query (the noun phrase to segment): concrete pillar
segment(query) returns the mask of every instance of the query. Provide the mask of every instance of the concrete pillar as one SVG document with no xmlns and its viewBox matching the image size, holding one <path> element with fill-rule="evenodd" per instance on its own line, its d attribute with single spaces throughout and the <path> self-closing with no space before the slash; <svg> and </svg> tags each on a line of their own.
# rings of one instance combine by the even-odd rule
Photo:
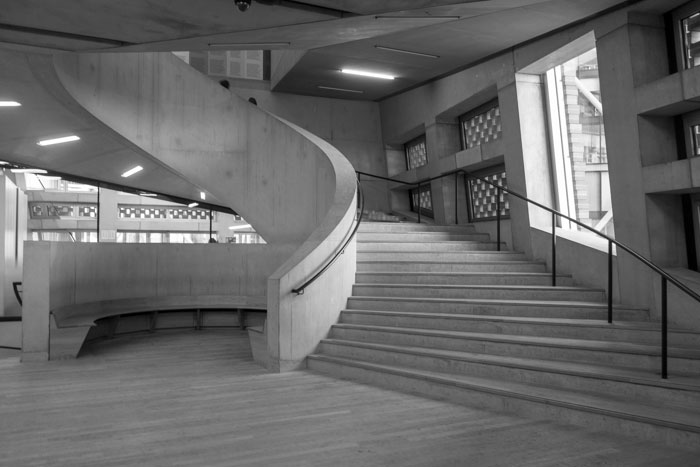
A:
<svg viewBox="0 0 700 467">
<path fill-rule="evenodd" d="M 49 242 L 26 242 L 25 247 L 25 263 L 23 279 L 24 299 L 22 310 L 22 361 L 44 361 L 49 359 L 50 279 L 51 247 Z"/>
<path fill-rule="evenodd" d="M 460 145 L 459 126 L 457 122 L 446 122 L 434 121 L 426 125 L 426 140 L 429 158 L 431 165 L 436 168 L 440 167 L 438 160 L 455 154 L 461 149 Z M 431 185 L 433 201 L 434 219 L 437 224 L 455 224 L 455 181 L 453 176 L 433 181 Z M 439 170 L 431 170 L 431 176 L 440 175 Z"/>
<path fill-rule="evenodd" d="M 652 120 L 638 120 L 635 87 L 659 78 L 668 73 L 665 34 L 661 18 L 628 15 L 622 24 L 597 38 L 597 46 L 602 100 L 604 104 L 604 119 L 609 157 L 608 162 L 616 239 L 662 265 L 677 264 L 685 249 L 684 241 L 679 241 L 677 234 L 682 224 L 679 197 L 666 196 L 653 198 L 646 196 L 643 184 L 642 167 L 646 165 L 676 159 L 677 150 L 671 138 L 663 138 L 670 143 L 659 148 L 659 134 L 668 133 L 673 127 L 666 122 L 661 124 Z M 653 295 L 660 293 L 653 290 L 650 271 L 627 254 L 618 252 L 619 273 L 621 301 L 632 304 L 654 303 Z"/>
</svg>

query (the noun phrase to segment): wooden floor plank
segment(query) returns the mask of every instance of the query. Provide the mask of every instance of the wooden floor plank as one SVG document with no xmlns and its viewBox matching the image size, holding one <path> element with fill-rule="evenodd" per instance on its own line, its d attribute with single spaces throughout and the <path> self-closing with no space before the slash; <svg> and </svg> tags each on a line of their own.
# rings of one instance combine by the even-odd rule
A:
<svg viewBox="0 0 700 467">
<path fill-rule="evenodd" d="M 287 466 L 523 466 L 542 467 L 618 465 L 623 466 L 698 465 L 698 453 L 563 425 L 459 406 L 306 372 L 268 374 L 252 362 L 246 334 L 237 329 L 160 331 L 153 334 L 131 334 L 89 344 L 76 360 L 20 364 L 15 357 L 0 359 L 0 466 Z"/>
</svg>

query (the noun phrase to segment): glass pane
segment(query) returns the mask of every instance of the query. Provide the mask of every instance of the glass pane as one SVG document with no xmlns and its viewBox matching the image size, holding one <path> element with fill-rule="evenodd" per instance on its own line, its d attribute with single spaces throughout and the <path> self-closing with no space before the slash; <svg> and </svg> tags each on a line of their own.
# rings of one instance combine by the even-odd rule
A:
<svg viewBox="0 0 700 467">
<path fill-rule="evenodd" d="M 552 132 L 556 190 L 559 211 L 609 236 L 614 236 L 614 231 L 608 171 L 605 135 L 596 50 L 594 49 L 550 70 L 546 76 L 549 112 Z M 583 227 L 564 220 L 561 227 L 585 231 Z"/>
<path fill-rule="evenodd" d="M 478 146 L 501 138 L 502 133 L 500 109 L 497 105 L 482 113 L 462 119 L 461 123 L 463 140 L 466 149 Z"/>
<path fill-rule="evenodd" d="M 684 40 L 685 58 L 685 65 L 687 69 L 692 68 L 700 64 L 700 12 L 682 20 L 682 28 Z"/>
<path fill-rule="evenodd" d="M 405 150 L 407 165 L 407 169 L 409 170 L 426 165 L 428 162 L 427 151 L 425 137 L 421 137 L 417 139 L 405 144 Z"/>
<path fill-rule="evenodd" d="M 499 191 L 495 186 L 478 179 L 470 179 L 469 184 L 470 189 L 471 213 L 471 218 L 473 221 L 484 220 L 492 220 L 497 218 L 499 203 L 502 218 L 509 218 L 510 210 L 508 194 L 501 190 L 500 193 L 500 202 L 497 198 Z M 506 173 L 504 169 L 495 173 L 485 174 L 478 174 L 481 178 L 498 186 L 507 187 Z"/>
</svg>

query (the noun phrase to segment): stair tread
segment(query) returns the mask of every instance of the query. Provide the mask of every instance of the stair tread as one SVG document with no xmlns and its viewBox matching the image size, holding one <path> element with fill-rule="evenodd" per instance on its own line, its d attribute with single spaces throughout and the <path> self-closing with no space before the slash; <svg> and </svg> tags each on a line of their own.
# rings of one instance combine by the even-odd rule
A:
<svg viewBox="0 0 700 467">
<path fill-rule="evenodd" d="M 439 264 L 452 265 L 444 261 L 435 261 L 402 259 L 357 259 L 357 263 L 406 263 L 429 264 Z M 542 262 L 527 260 L 477 260 L 475 261 L 470 261 L 469 264 L 514 264 L 518 265 L 523 264 L 530 264 L 541 265 L 545 264 Z"/>
<path fill-rule="evenodd" d="M 586 350 L 611 351 L 623 353 L 658 356 L 661 352 L 659 346 L 627 342 L 595 340 L 554 337 L 531 336 L 489 333 L 481 333 L 458 331 L 367 325 L 339 323 L 333 327 L 349 329 L 356 329 L 438 337 L 456 338 L 528 345 L 574 348 Z M 700 359 L 700 350 L 683 347 L 668 347 L 668 357 L 692 359 Z"/>
<path fill-rule="evenodd" d="M 665 380 L 652 372 L 625 367 L 579 362 L 518 357 L 450 350 L 401 345 L 348 340 L 344 339 L 328 338 L 321 342 L 359 347 L 424 355 L 436 357 L 444 357 L 488 364 L 582 376 L 647 385 L 700 393 L 700 375 L 674 375 L 671 380 Z"/>
<path fill-rule="evenodd" d="M 358 274 L 369 275 L 384 275 L 407 276 L 419 276 L 423 275 L 434 276 L 493 276 L 497 277 L 504 276 L 515 276 L 538 277 L 542 277 L 551 278 L 552 274 L 548 272 L 529 272 L 525 271 L 521 272 L 510 272 L 506 271 L 502 272 L 493 272 L 489 271 L 481 272 L 439 272 L 427 271 L 423 272 L 411 271 L 367 271 L 365 272 L 358 272 Z M 557 278 L 567 277 L 571 277 L 571 275 L 563 275 L 557 274 Z"/>
<path fill-rule="evenodd" d="M 405 311 L 366 310 L 348 309 L 341 310 L 344 312 L 366 314 L 376 314 L 399 317 L 401 316 L 434 319 L 463 320 L 493 322 L 502 322 L 524 324 L 543 324 L 569 326 L 576 326 L 610 328 L 630 330 L 659 330 L 659 325 L 653 322 L 635 321 L 614 321 L 608 324 L 607 320 L 597 319 L 563 318 L 533 317 L 490 315 L 482 315 L 463 313 L 426 313 Z M 700 334 L 683 329 L 677 329 L 669 328 L 669 332 L 674 332 L 696 334 Z"/>
<path fill-rule="evenodd" d="M 384 365 L 350 359 L 320 355 L 311 355 L 311 359 L 322 360 L 369 369 L 380 372 L 414 377 L 457 386 L 526 400 L 615 416 L 650 423 L 659 424 L 686 431 L 700 433 L 700 412 L 695 408 L 686 407 L 678 408 L 652 405 L 648 402 L 636 404 L 631 402 L 600 394 L 586 393 L 492 379 L 414 369 L 403 367 Z"/>
<path fill-rule="evenodd" d="M 415 297 L 395 297 L 373 296 L 352 296 L 348 299 L 367 300 L 394 301 L 429 302 L 442 302 L 472 304 L 512 305 L 551 306 L 558 306 L 563 307 L 572 306 L 579 307 L 602 308 L 607 309 L 607 303 L 601 302 L 558 300 L 537 300 L 515 299 L 498 299 L 476 298 L 455 298 Z M 633 310 L 646 311 L 646 309 L 632 306 L 623 305 L 614 305 L 613 309 L 622 310 Z"/>
<path fill-rule="evenodd" d="M 500 290 L 504 289 L 517 290 L 530 290 L 553 291 L 583 291 L 602 292 L 603 289 L 574 286 L 553 286 L 531 285 L 491 285 L 487 284 L 481 285 L 474 285 L 470 284 L 466 285 L 440 284 L 422 284 L 400 283 L 355 283 L 355 286 L 370 287 L 381 288 L 379 287 L 394 288 L 407 288 L 454 289 L 479 289 Z"/>
</svg>

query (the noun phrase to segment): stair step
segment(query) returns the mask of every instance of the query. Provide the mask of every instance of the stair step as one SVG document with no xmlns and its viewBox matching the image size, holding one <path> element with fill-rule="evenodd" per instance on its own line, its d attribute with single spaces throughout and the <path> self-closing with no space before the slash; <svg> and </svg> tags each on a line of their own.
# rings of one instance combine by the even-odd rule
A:
<svg viewBox="0 0 700 467">
<path fill-rule="evenodd" d="M 423 232 L 407 232 L 403 233 L 391 232 L 358 232 L 357 236 L 359 242 L 369 242 L 373 241 L 384 242 L 422 242 L 445 241 L 490 241 L 490 235 L 482 233 L 441 232 L 439 231 L 425 231 Z"/>
<path fill-rule="evenodd" d="M 696 407 L 700 416 L 700 377 L 673 376 L 671 381 L 662 379 L 658 373 L 634 370 L 627 368 L 571 362 L 532 359 L 467 352 L 460 352 L 427 348 L 327 339 L 322 342 L 320 349 L 323 355 L 397 366 L 503 380 L 548 387 L 593 393 L 609 394 L 626 399 L 647 403 L 651 401 L 668 406 Z"/>
<path fill-rule="evenodd" d="M 422 223 L 415 223 L 405 222 L 395 223 L 363 221 L 358 229 L 358 233 L 377 232 L 408 233 L 413 232 L 446 232 L 469 233 L 475 232 L 475 227 L 473 224 L 453 225 L 434 225 Z"/>
<path fill-rule="evenodd" d="M 526 261 L 524 253 L 505 251 L 464 251 L 442 252 L 428 252 L 400 251 L 384 252 L 377 251 L 373 252 L 357 252 L 357 261 L 369 260 L 382 261 L 382 260 L 399 262 L 430 261 L 434 261 L 448 263 L 456 262 L 460 263 L 464 262 L 481 261 Z"/>
<path fill-rule="evenodd" d="M 467 352 L 473 352 L 541 359 L 584 362 L 634 368 L 652 371 L 660 370 L 661 346 L 612 341 L 597 341 L 582 339 L 542 337 L 454 331 L 421 329 L 345 324 L 333 325 L 330 335 L 333 339 L 381 343 Z M 700 350 L 673 347 L 668 349 L 668 358 L 669 371 L 678 374 L 691 374 L 700 375 Z"/>
<path fill-rule="evenodd" d="M 398 242 L 369 242 L 361 240 L 357 242 L 357 251 L 365 253 L 378 251 L 383 252 L 399 251 L 428 252 L 471 251 L 496 251 L 498 246 L 496 242 L 478 241 L 451 241 L 417 242 L 410 241 Z M 505 244 L 501 244 L 502 251 L 505 251 Z"/>
<path fill-rule="evenodd" d="M 397 272 L 441 272 L 445 273 L 482 272 L 545 272 L 545 267 L 544 263 L 531 261 L 480 261 L 460 262 L 420 261 L 408 261 L 378 260 L 374 258 L 363 260 L 358 259 L 357 264 L 357 272 L 364 272 L 382 271 Z"/>
<path fill-rule="evenodd" d="M 499 299 L 552 300 L 594 301 L 605 301 L 605 294 L 604 290 L 565 286 L 557 287 L 541 286 L 457 285 L 398 284 L 354 284 L 353 289 L 353 295 L 366 296 L 397 297 L 442 298 L 476 298 Z"/>
<path fill-rule="evenodd" d="M 372 283 L 395 284 L 433 284 L 456 285 L 538 285 L 542 286 L 551 285 L 552 277 L 550 273 L 529 273 L 489 272 L 469 273 L 413 272 L 368 271 L 356 273 L 356 283 L 368 284 Z M 557 285 L 568 286 L 574 285 L 571 276 L 565 276 L 557 275 Z"/>
<path fill-rule="evenodd" d="M 552 337 L 600 340 L 615 340 L 623 342 L 634 342 L 655 345 L 659 345 L 661 341 L 660 324 L 649 322 L 623 322 L 617 321 L 610 323 L 602 319 L 580 319 L 495 316 L 448 313 L 443 314 L 437 313 L 378 311 L 371 310 L 343 310 L 340 317 L 340 323 L 442 330 Z M 668 336 L 669 346 L 700 348 L 700 334 L 678 329 L 670 329 Z"/>
<path fill-rule="evenodd" d="M 672 444 L 696 448 L 700 443 L 700 428 L 697 415 L 683 410 L 672 410 L 665 407 L 654 407 L 643 404 L 635 404 L 606 397 L 474 377 L 411 369 L 312 354 L 309 358 L 309 369 L 400 390 L 418 393 L 434 398 L 448 399 L 454 402 L 488 409 L 513 412 L 528 416 L 543 417 L 580 425 Z"/>
<path fill-rule="evenodd" d="M 565 318 L 588 319 L 607 319 L 607 304 L 588 302 L 517 300 L 464 299 L 422 298 L 376 297 L 351 296 L 348 300 L 347 309 L 416 312 L 451 313 L 502 316 L 519 316 Z M 632 321 L 648 321 L 648 311 L 639 308 L 615 306 L 613 314 L 615 320 Z"/>
</svg>

